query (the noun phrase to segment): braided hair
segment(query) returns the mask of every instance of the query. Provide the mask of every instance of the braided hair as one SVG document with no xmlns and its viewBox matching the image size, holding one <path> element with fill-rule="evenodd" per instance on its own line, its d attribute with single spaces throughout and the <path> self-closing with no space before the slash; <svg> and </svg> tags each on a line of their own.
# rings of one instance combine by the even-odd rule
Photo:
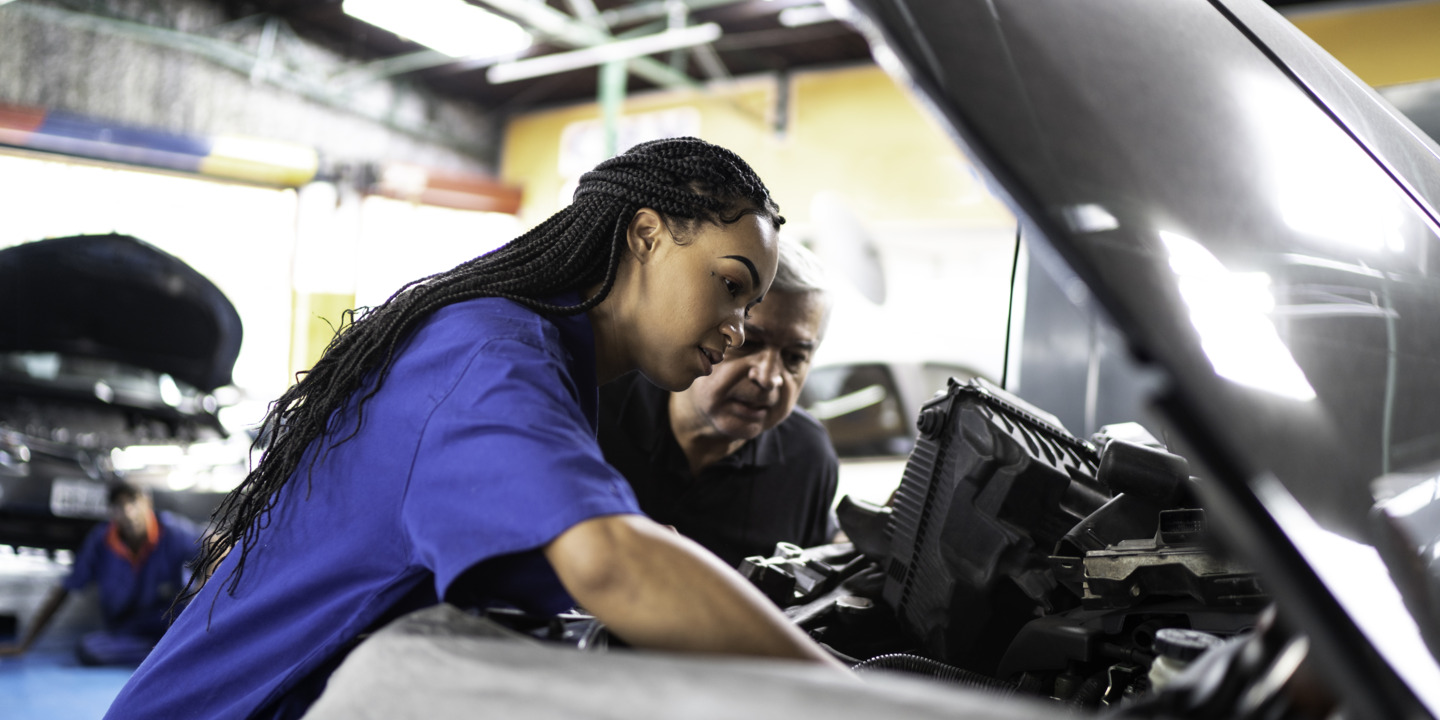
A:
<svg viewBox="0 0 1440 720">
<path fill-rule="evenodd" d="M 543 314 L 572 315 L 587 311 L 605 299 L 613 288 L 630 221 L 640 208 L 653 208 L 668 222 L 687 232 L 699 221 L 730 224 L 751 213 L 767 218 L 777 227 L 784 222 L 762 181 L 739 155 L 696 138 L 685 137 L 642 143 L 582 174 L 571 205 L 502 247 L 446 271 L 408 283 L 373 310 L 347 311 L 337 332 L 316 364 L 270 405 L 253 447 L 264 454 L 242 483 L 224 499 L 213 515 L 214 536 L 201 549 L 185 598 L 194 595 L 220 561 L 237 548 L 240 555 L 228 579 L 230 595 L 238 588 L 247 557 L 268 523 L 282 488 L 299 474 L 302 458 L 313 443 L 321 443 L 310 456 L 306 474 L 320 456 L 354 436 L 334 437 L 341 409 L 373 374 L 375 378 L 355 407 L 362 420 L 364 402 L 378 392 L 405 337 L 426 317 L 445 305 L 481 297 L 504 297 Z M 575 305 L 557 305 L 545 300 L 566 292 L 596 287 L 599 291 Z"/>
</svg>

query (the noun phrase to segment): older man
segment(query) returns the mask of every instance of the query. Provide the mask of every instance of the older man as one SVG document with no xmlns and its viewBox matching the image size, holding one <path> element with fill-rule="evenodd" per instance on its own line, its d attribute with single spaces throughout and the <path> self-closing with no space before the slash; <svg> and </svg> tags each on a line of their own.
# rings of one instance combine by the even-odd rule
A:
<svg viewBox="0 0 1440 720">
<path fill-rule="evenodd" d="M 768 294 L 746 320 L 744 345 L 730 349 L 711 375 L 698 379 L 685 392 L 667 393 L 633 373 L 602 388 L 599 439 L 607 460 L 629 480 L 641 507 L 655 521 L 673 526 L 733 566 L 749 555 L 771 555 L 778 541 L 810 546 L 828 542 L 837 532 L 831 508 L 836 490 L 838 461 L 823 425 L 795 405 L 828 322 L 830 302 L 823 288 L 821 268 L 814 255 L 799 245 L 782 240 L 776 277 Z"/>
</svg>

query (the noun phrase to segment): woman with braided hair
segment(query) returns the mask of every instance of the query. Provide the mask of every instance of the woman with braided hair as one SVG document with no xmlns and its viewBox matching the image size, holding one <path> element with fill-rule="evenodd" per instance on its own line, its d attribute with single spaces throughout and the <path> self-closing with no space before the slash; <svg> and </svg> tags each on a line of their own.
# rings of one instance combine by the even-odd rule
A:
<svg viewBox="0 0 1440 720">
<path fill-rule="evenodd" d="M 381 306 L 359 314 L 337 334 L 319 362 L 272 405 L 262 425 L 260 462 L 216 512 L 216 534 L 198 562 L 214 571 L 117 698 L 107 717 L 298 717 L 358 639 L 402 614 L 444 601 L 475 607 L 506 605 L 537 613 L 558 613 L 579 604 L 632 646 L 833 661 L 736 573 L 698 546 L 643 517 L 625 480 L 604 461 L 595 437 L 598 384 L 635 370 L 667 390 L 683 390 L 743 341 L 743 318 L 765 293 L 776 271 L 778 209 L 749 165 L 729 151 L 691 137 L 640 144 L 582 176 L 572 204 L 503 248 L 403 287 Z"/>
</svg>

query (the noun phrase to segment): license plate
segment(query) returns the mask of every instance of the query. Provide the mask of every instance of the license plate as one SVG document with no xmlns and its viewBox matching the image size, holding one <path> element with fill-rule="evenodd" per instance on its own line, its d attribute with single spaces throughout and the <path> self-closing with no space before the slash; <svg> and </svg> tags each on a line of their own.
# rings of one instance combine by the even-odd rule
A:
<svg viewBox="0 0 1440 720">
<path fill-rule="evenodd" d="M 108 491 L 105 485 L 81 479 L 58 478 L 53 481 L 50 499 L 51 513 L 57 516 L 96 519 L 104 519 L 108 517 L 108 509 L 107 505 Z"/>
</svg>

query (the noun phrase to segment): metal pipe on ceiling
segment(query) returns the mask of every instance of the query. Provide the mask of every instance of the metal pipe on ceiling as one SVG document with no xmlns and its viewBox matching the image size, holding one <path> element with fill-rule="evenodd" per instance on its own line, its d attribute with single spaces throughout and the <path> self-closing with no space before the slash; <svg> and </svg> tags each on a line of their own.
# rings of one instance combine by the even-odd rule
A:
<svg viewBox="0 0 1440 720">
<path fill-rule="evenodd" d="M 536 3 L 525 0 L 482 0 L 484 4 L 515 19 L 536 32 L 556 42 L 578 48 L 606 44 L 616 40 L 611 34 L 603 30 L 586 25 L 542 3 Z M 695 89 L 701 89 L 700 84 L 692 78 L 650 58 L 640 57 L 626 63 L 630 72 L 660 87 Z"/>
<path fill-rule="evenodd" d="M 618 40 L 577 50 L 523 59 L 494 65 L 489 68 L 486 77 L 489 82 L 497 84 L 527 79 L 636 58 L 672 49 L 701 45 L 715 41 L 722 33 L 720 26 L 714 22 L 627 40 Z"/>
</svg>

